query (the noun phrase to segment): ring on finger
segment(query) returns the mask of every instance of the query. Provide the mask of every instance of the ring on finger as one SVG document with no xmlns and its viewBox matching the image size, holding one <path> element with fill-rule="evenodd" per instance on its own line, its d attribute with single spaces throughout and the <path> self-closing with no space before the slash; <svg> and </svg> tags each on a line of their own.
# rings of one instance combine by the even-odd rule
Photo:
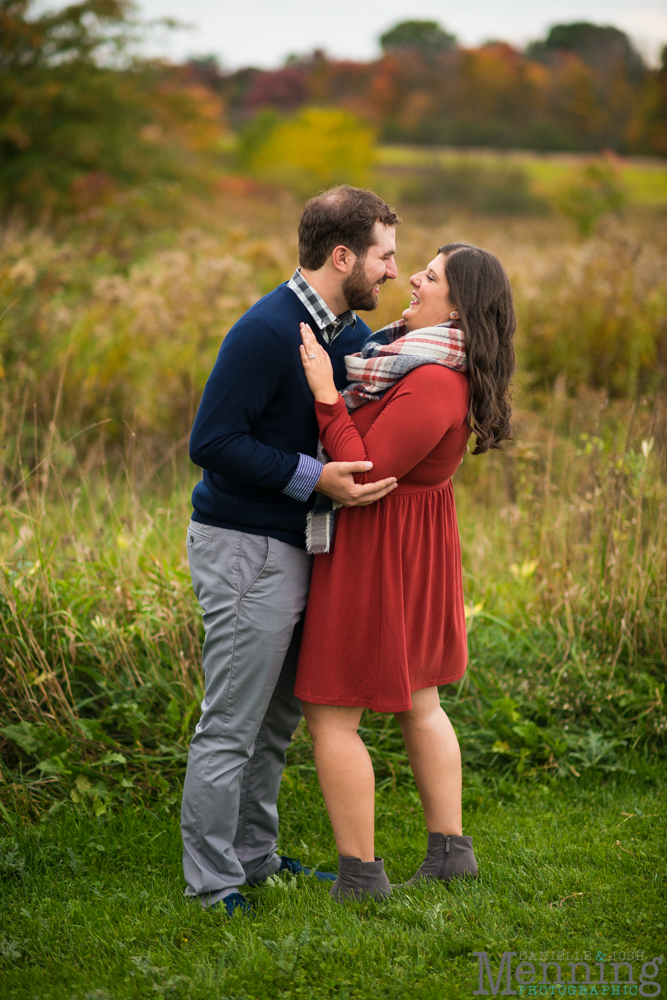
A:
<svg viewBox="0 0 667 1000">
<path fill-rule="evenodd" d="M 309 355 L 308 358 L 309 360 L 314 359 L 318 356 L 315 354 L 311 355 Z"/>
</svg>

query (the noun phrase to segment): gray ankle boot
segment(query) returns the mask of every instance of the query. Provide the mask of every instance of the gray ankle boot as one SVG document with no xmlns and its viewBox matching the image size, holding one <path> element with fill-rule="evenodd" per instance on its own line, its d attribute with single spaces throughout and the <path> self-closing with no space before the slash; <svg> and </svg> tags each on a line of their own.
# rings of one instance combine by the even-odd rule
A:
<svg viewBox="0 0 667 1000">
<path fill-rule="evenodd" d="M 391 893 L 390 883 L 385 873 L 383 859 L 376 856 L 374 862 L 362 862 L 360 858 L 354 857 L 339 856 L 338 875 L 328 894 L 341 903 L 344 899 L 352 899 L 359 900 L 365 897 L 376 898 L 388 897 Z"/>
<path fill-rule="evenodd" d="M 416 885 L 421 880 L 437 880 L 448 882 L 454 878 L 477 877 L 478 869 L 472 846 L 472 837 L 458 835 L 446 836 L 440 833 L 429 833 L 426 858 L 414 876 L 408 881 L 402 884 L 404 888 Z"/>
</svg>

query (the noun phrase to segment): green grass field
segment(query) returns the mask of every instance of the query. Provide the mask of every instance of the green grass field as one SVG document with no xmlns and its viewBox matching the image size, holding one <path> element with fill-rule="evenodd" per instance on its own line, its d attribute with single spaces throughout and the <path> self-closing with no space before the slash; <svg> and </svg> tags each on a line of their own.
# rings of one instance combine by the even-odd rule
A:
<svg viewBox="0 0 667 1000">
<path fill-rule="evenodd" d="M 464 163 L 490 168 L 519 168 L 525 171 L 535 193 L 550 198 L 575 171 L 592 159 L 591 155 L 570 153 L 554 154 L 540 154 L 523 151 L 506 152 L 474 150 L 465 151 L 449 148 L 384 145 L 378 148 L 377 161 L 379 167 L 409 172 L 411 168 L 446 167 Z M 667 205 L 667 160 L 620 156 L 616 161 L 621 180 L 626 190 L 630 207 L 663 208 Z"/>
<path fill-rule="evenodd" d="M 477 951 L 486 951 L 495 977 L 503 951 L 517 951 L 517 960 L 562 961 L 564 981 L 570 981 L 566 960 L 605 952 L 608 962 L 643 952 L 644 961 L 664 953 L 667 923 L 667 879 L 665 869 L 665 769 L 639 766 L 640 774 L 616 774 L 603 781 L 563 779 L 540 784 L 469 776 L 464 797 L 464 832 L 473 835 L 480 866 L 480 878 L 474 883 L 398 890 L 388 902 L 340 905 L 329 899 L 326 886 L 310 878 L 281 877 L 248 893 L 258 909 L 255 918 L 206 911 L 184 899 L 177 814 L 154 803 L 97 820 L 66 809 L 2 839 L 0 994 L 4 1000 L 145 1000 L 154 997 L 212 1000 L 271 1000 L 275 998 L 420 998 L 434 1000 L 472 996 L 477 987 Z M 334 864 L 334 846 L 315 777 L 297 766 L 287 770 L 280 801 L 282 820 L 281 850 L 308 863 L 330 869 Z M 423 823 L 415 792 L 407 784 L 377 792 L 378 849 L 393 881 L 412 875 L 426 844 Z M 640 960 L 633 963 L 637 980 Z"/>
</svg>

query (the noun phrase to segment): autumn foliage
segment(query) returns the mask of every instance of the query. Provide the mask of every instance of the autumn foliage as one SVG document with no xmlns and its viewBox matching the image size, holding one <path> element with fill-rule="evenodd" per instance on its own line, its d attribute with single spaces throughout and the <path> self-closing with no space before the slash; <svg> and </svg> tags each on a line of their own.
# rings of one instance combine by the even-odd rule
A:
<svg viewBox="0 0 667 1000">
<path fill-rule="evenodd" d="M 432 22 L 405 22 L 409 25 L 426 25 L 423 45 L 417 32 L 402 45 L 396 41 L 396 29 L 383 37 L 384 53 L 377 61 L 362 63 L 329 59 L 321 51 L 302 59 L 292 58 L 282 69 L 269 72 L 247 69 L 230 74 L 214 73 L 208 81 L 226 100 L 232 122 L 240 129 L 260 110 L 270 108 L 287 115 L 306 105 L 333 105 L 347 109 L 375 126 L 381 140 L 413 143 L 583 151 L 607 149 L 625 153 L 667 154 L 667 63 L 657 70 L 649 70 L 621 31 L 584 24 L 556 26 L 544 42 L 535 43 L 524 52 L 501 41 L 474 48 L 455 46 L 453 37 L 441 31 L 440 46 Z"/>
<path fill-rule="evenodd" d="M 182 69 L 129 57 L 133 36 L 140 29 L 126 0 L 86 0 L 55 12 L 39 12 L 33 0 L 0 0 L 0 209 L 20 208 L 29 215 L 78 211 L 113 200 L 119 190 L 203 180 L 206 153 L 216 150 L 224 123 L 222 98 Z"/>
</svg>

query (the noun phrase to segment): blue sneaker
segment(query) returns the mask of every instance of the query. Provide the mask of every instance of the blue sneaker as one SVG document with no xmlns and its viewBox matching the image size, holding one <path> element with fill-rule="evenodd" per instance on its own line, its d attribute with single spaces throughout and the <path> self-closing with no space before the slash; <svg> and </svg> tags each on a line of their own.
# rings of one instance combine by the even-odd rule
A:
<svg viewBox="0 0 667 1000">
<path fill-rule="evenodd" d="M 255 908 L 249 900 L 239 892 L 233 892 L 226 896 L 211 908 L 219 908 L 224 906 L 229 916 L 233 916 L 236 910 L 241 910 L 244 915 L 249 916 L 254 914 Z"/>
<path fill-rule="evenodd" d="M 325 872 L 314 870 L 304 867 L 300 861 L 286 856 L 281 856 L 278 872 L 287 872 L 294 875 L 302 874 L 305 875 L 313 875 L 317 880 L 328 882 L 335 882 L 337 876 L 333 873 Z"/>
</svg>

